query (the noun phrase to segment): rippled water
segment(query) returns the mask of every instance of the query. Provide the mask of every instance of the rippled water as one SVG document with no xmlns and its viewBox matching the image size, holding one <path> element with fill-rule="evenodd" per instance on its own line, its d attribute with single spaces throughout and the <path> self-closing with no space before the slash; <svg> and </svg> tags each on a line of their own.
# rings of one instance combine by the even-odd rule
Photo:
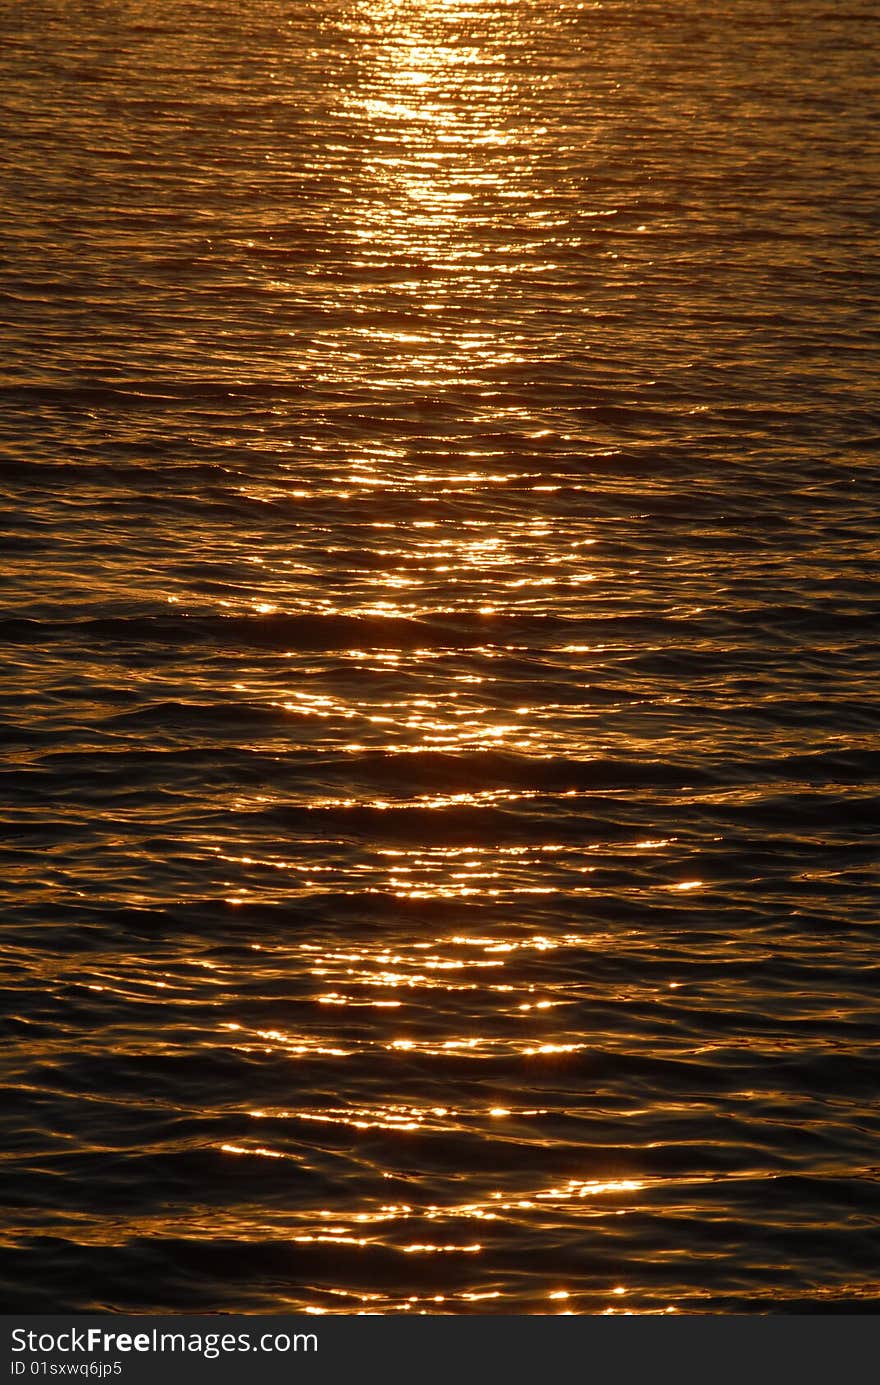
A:
<svg viewBox="0 0 880 1385">
<path fill-rule="evenodd" d="M 873 6 L 813 0 L 556 4 L 541 0 L 21 0 L 4 8 L 3 308 L 4 796 L 3 1302 L 5 1306 L 486 1313 L 850 1310 L 876 1302 L 877 1010 L 876 416 L 877 269 L 876 40 Z"/>
</svg>

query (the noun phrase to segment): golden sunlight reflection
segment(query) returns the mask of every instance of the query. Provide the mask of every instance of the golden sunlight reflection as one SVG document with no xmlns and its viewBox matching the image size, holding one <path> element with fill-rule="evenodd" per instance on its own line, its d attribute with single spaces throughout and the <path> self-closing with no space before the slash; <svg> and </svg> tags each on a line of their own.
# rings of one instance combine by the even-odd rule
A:
<svg viewBox="0 0 880 1385">
<path fill-rule="evenodd" d="M 858 327 L 876 208 L 840 152 L 866 144 L 868 57 L 852 39 L 868 0 L 760 7 L 595 0 L 200 0 L 15 5 L 9 94 L 17 134 L 0 174 L 19 197 L 0 196 L 1 289 L 19 349 L 3 369 L 6 638 L 2 900 L 7 1211 L 0 1246 L 31 1279 L 29 1310 L 163 1312 L 308 1313 L 612 1314 L 837 1309 L 874 1302 L 876 1127 L 869 1046 L 876 1035 L 874 617 L 865 574 L 877 565 L 860 429 L 869 428 Z"/>
<path fill-rule="evenodd" d="M 256 885 L 264 898 L 273 893 L 287 898 L 324 895 L 331 891 L 342 896 L 383 895 L 396 899 L 497 901 L 549 897 L 562 892 L 569 896 L 601 896 L 609 872 L 627 864 L 636 880 L 617 892 L 641 899 L 646 889 L 690 895 L 707 888 L 702 880 L 667 883 L 665 872 L 671 866 L 694 855 L 693 848 L 682 854 L 673 837 L 656 842 L 626 840 L 616 843 L 542 841 L 514 844 L 504 842 L 445 845 L 363 847 L 356 855 L 341 841 L 324 841 L 322 859 L 316 859 L 315 842 L 305 841 L 298 849 L 289 844 L 283 855 L 271 849 L 231 851 L 213 842 L 202 842 L 202 850 L 229 871 L 243 872 L 248 883 L 224 882 L 234 891 L 226 896 L 227 903 L 244 906 Z M 362 805 L 351 799 L 324 800 L 321 807 L 347 809 L 363 806 L 379 813 L 510 802 L 530 797 L 528 793 L 498 794 L 481 792 L 428 796 L 402 803 L 391 798 L 375 798 Z M 496 950 L 503 951 L 509 944 L 503 939 L 495 939 Z"/>
</svg>

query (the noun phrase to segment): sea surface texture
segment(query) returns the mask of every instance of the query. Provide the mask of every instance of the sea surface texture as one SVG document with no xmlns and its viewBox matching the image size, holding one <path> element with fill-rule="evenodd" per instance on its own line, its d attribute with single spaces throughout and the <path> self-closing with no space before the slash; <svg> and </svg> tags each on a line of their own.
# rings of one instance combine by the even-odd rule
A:
<svg viewBox="0 0 880 1385">
<path fill-rule="evenodd" d="M 2 165 L 2 716 L 2 1305 L 8 1309 L 223 1310 L 460 1314 L 857 1311 L 877 1304 L 878 1106 L 876 412 L 878 285 L 877 11 L 864 0 L 590 0 L 9 0 L 1 17 L 7 134 Z"/>
</svg>

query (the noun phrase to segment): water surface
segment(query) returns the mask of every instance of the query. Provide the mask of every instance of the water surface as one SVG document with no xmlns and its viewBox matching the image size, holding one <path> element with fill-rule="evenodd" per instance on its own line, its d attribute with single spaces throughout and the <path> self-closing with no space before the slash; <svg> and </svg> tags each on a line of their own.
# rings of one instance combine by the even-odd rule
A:
<svg viewBox="0 0 880 1385">
<path fill-rule="evenodd" d="M 877 274 L 876 39 L 873 6 L 815 0 L 557 4 L 541 0 L 103 0 L 20 0 L 0 17 L 9 131 L 1 176 L 3 660 L 3 1303 L 11 1309 L 496 1313 L 852 1311 L 876 1303 L 877 1011 L 876 414 Z"/>
</svg>

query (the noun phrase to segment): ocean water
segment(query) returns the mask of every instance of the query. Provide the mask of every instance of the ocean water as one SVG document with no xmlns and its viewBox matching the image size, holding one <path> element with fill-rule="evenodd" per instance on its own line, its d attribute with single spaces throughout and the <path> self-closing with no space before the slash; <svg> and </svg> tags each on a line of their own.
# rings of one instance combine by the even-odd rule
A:
<svg viewBox="0 0 880 1385">
<path fill-rule="evenodd" d="M 0 15 L 7 131 L 2 164 L 2 770 L 2 1305 L 7 1309 L 219 1310 L 463 1314 L 857 1311 L 876 1305 L 878 1212 L 877 709 L 878 23 L 868 0 L 588 0 L 15 0 Z"/>
</svg>

